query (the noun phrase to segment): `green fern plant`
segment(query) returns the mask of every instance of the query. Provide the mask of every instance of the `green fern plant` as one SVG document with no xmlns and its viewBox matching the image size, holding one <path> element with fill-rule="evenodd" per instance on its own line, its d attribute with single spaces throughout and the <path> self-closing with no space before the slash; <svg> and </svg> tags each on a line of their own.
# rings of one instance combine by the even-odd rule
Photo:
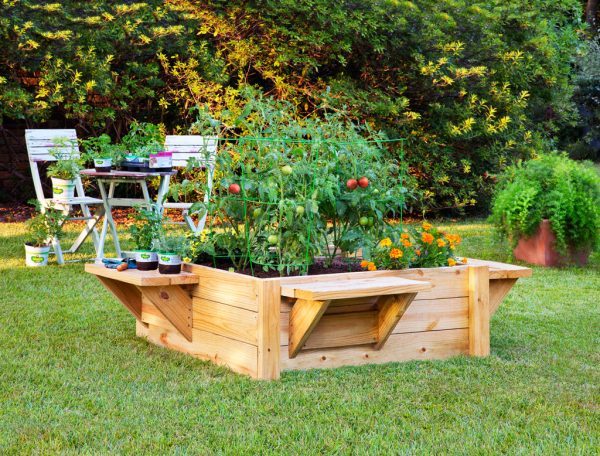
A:
<svg viewBox="0 0 600 456">
<path fill-rule="evenodd" d="M 564 154 L 553 153 L 509 168 L 500 180 L 499 189 L 494 198 L 490 221 L 495 224 L 500 234 L 507 236 L 515 246 L 521 236 L 532 236 L 543 219 L 548 219 L 556 236 L 557 249 L 563 252 L 570 246 L 577 248 L 598 247 L 600 239 L 600 174 L 590 163 L 572 161 Z"/>
</svg>

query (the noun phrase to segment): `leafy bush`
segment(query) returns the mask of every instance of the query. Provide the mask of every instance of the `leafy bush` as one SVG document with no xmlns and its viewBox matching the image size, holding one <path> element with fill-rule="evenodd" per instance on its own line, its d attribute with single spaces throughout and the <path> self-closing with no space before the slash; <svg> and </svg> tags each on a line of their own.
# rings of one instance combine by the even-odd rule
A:
<svg viewBox="0 0 600 456">
<path fill-rule="evenodd" d="M 600 239 L 600 177 L 592 165 L 573 161 L 564 155 L 556 154 L 549 154 L 522 164 L 509 168 L 503 178 L 498 192 L 494 198 L 491 219 L 501 233 L 509 238 L 515 245 L 521 236 L 530 236 L 534 233 L 543 219 L 549 219 L 557 240 L 557 247 L 563 251 L 569 246 L 578 247 L 597 247 Z"/>
<path fill-rule="evenodd" d="M 74 179 L 79 175 L 79 171 L 82 169 L 83 159 L 76 150 L 67 138 L 58 138 L 54 140 L 54 145 L 49 152 L 56 160 L 49 165 L 47 171 L 47 176 L 59 179 L 70 180 Z"/>
<path fill-rule="evenodd" d="M 62 225 L 66 217 L 61 211 L 49 208 L 47 208 L 42 212 L 38 201 L 34 201 L 38 213 L 27 221 L 28 238 L 27 242 L 30 246 L 39 247 L 49 245 L 50 240 L 54 237 L 60 236 L 62 229 Z"/>
<path fill-rule="evenodd" d="M 163 217 L 157 205 L 153 205 L 149 208 L 144 206 L 136 207 L 135 212 L 130 216 L 134 223 L 129 227 L 129 231 L 131 238 L 134 243 L 136 250 L 152 250 L 163 234 Z"/>
<path fill-rule="evenodd" d="M 246 87 L 252 86 L 274 98 L 291 101 L 301 119 L 323 114 L 322 105 L 351 112 L 355 121 L 386 131 L 389 137 L 408 137 L 405 159 L 415 180 L 413 188 L 419 197 L 410 209 L 416 211 L 459 209 L 487 201 L 496 173 L 517 158 L 529 158 L 535 151 L 544 150 L 556 129 L 574 119 L 569 75 L 572 55 L 578 43 L 581 7 L 578 0 L 442 0 L 340 1 L 319 0 L 203 1 L 161 1 L 131 2 L 107 0 L 48 2 L 21 0 L 2 2 L 0 20 L 0 118 L 43 122 L 55 114 L 75 121 L 87 135 L 105 132 L 119 139 L 133 119 L 163 123 L 168 131 L 185 132 L 198 114 L 189 109 L 198 105 L 218 119 L 244 119 Z M 224 124 L 228 129 L 245 128 L 243 120 Z"/>
</svg>

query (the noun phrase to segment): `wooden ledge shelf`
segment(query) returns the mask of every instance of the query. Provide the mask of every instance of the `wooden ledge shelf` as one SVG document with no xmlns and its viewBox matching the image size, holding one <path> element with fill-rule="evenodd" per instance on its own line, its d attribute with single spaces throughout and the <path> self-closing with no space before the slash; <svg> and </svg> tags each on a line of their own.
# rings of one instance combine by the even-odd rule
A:
<svg viewBox="0 0 600 456">
<path fill-rule="evenodd" d="M 340 281 L 327 281 L 302 284 L 292 284 L 280 287 L 282 296 L 296 299 L 289 316 L 289 335 L 288 352 L 289 358 L 295 358 L 301 350 L 333 300 L 372 297 L 377 297 L 377 305 L 378 313 L 373 330 L 375 336 L 374 347 L 377 351 L 382 348 L 403 315 L 408 308 L 418 292 L 430 290 L 432 286 L 429 282 L 419 281 L 397 277 L 374 277 L 354 280 L 340 286 Z M 341 345 L 332 343 L 327 348 L 334 347 Z M 346 345 L 343 341 L 339 341 L 342 346 Z"/>
<path fill-rule="evenodd" d="M 197 275 L 186 272 L 175 274 L 161 274 L 156 271 L 142 271 L 135 269 L 130 269 L 123 271 L 119 271 L 95 264 L 85 264 L 85 271 L 95 275 L 100 281 L 145 328 L 149 326 L 142 321 L 142 304 L 145 299 L 156 307 L 161 313 L 188 341 L 192 342 L 192 299 L 188 291 L 184 289 L 182 285 L 196 284 L 200 281 Z"/>
</svg>

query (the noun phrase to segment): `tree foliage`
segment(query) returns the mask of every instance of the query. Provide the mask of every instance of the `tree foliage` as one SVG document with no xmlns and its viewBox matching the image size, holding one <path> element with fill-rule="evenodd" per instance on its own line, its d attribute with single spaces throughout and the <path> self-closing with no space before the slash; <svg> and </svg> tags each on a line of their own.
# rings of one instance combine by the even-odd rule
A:
<svg viewBox="0 0 600 456">
<path fill-rule="evenodd" d="M 407 159 L 417 183 L 418 205 L 413 209 L 428 210 L 463 207 L 485 201 L 494 181 L 494 174 L 516 158 L 526 158 L 552 145 L 551 136 L 564 124 L 572 123 L 575 113 L 570 100 L 572 90 L 569 75 L 572 54 L 577 45 L 582 12 L 579 0 L 413 0 L 351 0 L 163 1 L 153 0 L 142 2 L 103 0 L 51 2 L 28 0 L 5 0 L 0 7 L 0 117 L 41 122 L 53 117 L 74 119 L 85 133 L 107 132 L 119 138 L 132 120 L 163 122 L 168 131 L 185 131 L 194 120 L 193 107 L 199 104 L 218 116 L 223 112 L 239 114 L 244 86 L 253 85 L 267 95 L 290 101 L 307 117 L 325 104 L 332 110 L 349 110 L 357 120 L 386 131 L 388 135 L 408 137 Z"/>
</svg>

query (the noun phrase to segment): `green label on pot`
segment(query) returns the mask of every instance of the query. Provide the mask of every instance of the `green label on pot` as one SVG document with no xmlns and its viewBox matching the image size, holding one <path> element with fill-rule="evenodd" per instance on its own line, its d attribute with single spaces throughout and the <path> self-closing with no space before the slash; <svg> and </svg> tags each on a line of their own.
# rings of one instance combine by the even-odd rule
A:
<svg viewBox="0 0 600 456">
<path fill-rule="evenodd" d="M 140 259 L 141 258 L 146 260 L 151 258 L 151 255 L 147 253 L 141 253 L 140 255 Z"/>
<path fill-rule="evenodd" d="M 56 194 L 62 194 L 64 190 L 64 189 L 57 187 L 53 187 L 53 193 Z"/>
<path fill-rule="evenodd" d="M 30 260 L 35 263 L 41 263 L 45 261 L 45 257 L 34 255 L 30 257 Z"/>
<path fill-rule="evenodd" d="M 169 256 L 161 256 L 161 261 L 165 262 L 169 262 L 171 261 L 171 257 Z"/>
</svg>

